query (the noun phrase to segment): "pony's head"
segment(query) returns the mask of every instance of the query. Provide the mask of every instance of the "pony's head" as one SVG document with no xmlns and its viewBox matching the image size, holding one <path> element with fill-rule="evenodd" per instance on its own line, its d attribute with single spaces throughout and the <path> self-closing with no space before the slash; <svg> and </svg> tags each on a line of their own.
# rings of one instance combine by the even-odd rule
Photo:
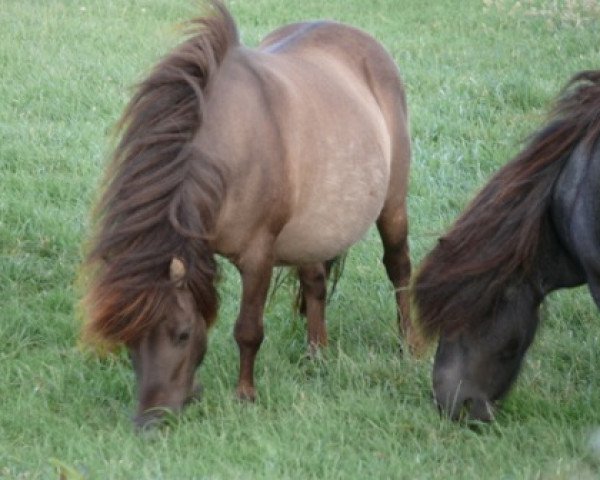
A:
<svg viewBox="0 0 600 480">
<path fill-rule="evenodd" d="M 123 345 L 128 351 L 136 377 L 137 405 L 134 422 L 140 428 L 155 424 L 168 411 L 177 413 L 199 393 L 200 389 L 195 381 L 195 373 L 206 353 L 208 330 L 216 319 L 218 302 L 214 280 L 216 273 L 216 262 L 208 256 L 204 262 L 187 259 L 183 256 L 173 256 L 150 263 L 156 267 L 151 269 L 140 258 L 138 265 L 145 268 L 139 269 L 120 258 L 110 260 L 100 264 L 86 299 L 89 320 L 86 332 L 88 339 Z"/>
<path fill-rule="evenodd" d="M 163 305 L 156 321 L 144 331 L 143 335 L 127 344 L 137 381 L 138 407 L 134 422 L 139 427 L 144 427 L 153 423 L 160 418 L 165 411 L 178 412 L 201 391 L 194 381 L 195 371 L 202 361 L 206 352 L 208 323 L 199 310 L 192 293 L 186 282 L 185 266 L 179 258 L 173 257 L 170 267 L 170 286 L 164 296 Z"/>
<path fill-rule="evenodd" d="M 495 307 L 487 313 L 487 318 L 481 318 L 485 328 L 464 329 L 458 332 L 441 332 L 434 363 L 433 374 L 433 387 L 435 401 L 439 408 L 451 418 L 456 420 L 467 414 L 470 419 L 482 421 L 489 421 L 493 419 L 495 402 L 506 394 L 516 378 L 525 354 L 533 339 L 538 323 L 538 308 L 541 298 L 529 285 L 520 284 L 507 289 L 501 297 Z"/>
</svg>

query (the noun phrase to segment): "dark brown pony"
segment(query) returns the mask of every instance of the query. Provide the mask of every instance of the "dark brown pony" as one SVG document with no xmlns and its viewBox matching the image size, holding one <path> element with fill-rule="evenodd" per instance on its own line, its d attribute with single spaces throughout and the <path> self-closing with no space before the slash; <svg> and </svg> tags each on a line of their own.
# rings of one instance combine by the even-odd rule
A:
<svg viewBox="0 0 600 480">
<path fill-rule="evenodd" d="M 433 372 L 434 393 L 439 406 L 454 418 L 459 418 L 464 405 L 470 408 L 470 416 L 476 419 L 487 420 L 492 419 L 493 403 L 505 395 L 515 378 L 538 325 L 538 306 L 550 291 L 587 283 L 596 304 L 600 303 L 600 71 L 586 71 L 578 74 L 569 83 L 555 106 L 548 124 L 533 136 L 526 148 L 492 178 L 424 261 L 413 285 L 413 291 L 423 332 L 429 337 L 440 336 Z"/>
<path fill-rule="evenodd" d="M 256 50 L 240 46 L 235 23 L 222 3 L 212 2 L 212 13 L 195 21 L 191 37 L 159 62 L 139 87 L 121 119 L 122 136 L 110 168 L 106 188 L 98 209 L 98 228 L 87 262 L 93 273 L 87 301 L 90 335 L 128 346 L 136 373 L 139 399 L 137 423 L 142 426 L 157 416 L 155 406 L 179 410 L 194 394 L 194 372 L 205 354 L 207 331 L 215 320 L 218 306 L 215 253 L 228 258 L 240 271 L 243 292 L 234 334 L 240 350 L 239 398 L 255 398 L 253 372 L 255 357 L 263 339 L 263 310 L 274 265 L 297 265 L 307 318 L 309 346 L 316 347 L 327 344 L 324 310 L 327 262 L 347 250 L 376 222 L 384 245 L 384 265 L 396 291 L 399 316 L 405 335 L 410 335 L 406 287 L 411 273 L 407 242 L 406 194 L 410 152 L 405 93 L 394 62 L 379 43 L 358 29 L 331 22 L 299 23 L 283 27 L 270 34 Z"/>
</svg>

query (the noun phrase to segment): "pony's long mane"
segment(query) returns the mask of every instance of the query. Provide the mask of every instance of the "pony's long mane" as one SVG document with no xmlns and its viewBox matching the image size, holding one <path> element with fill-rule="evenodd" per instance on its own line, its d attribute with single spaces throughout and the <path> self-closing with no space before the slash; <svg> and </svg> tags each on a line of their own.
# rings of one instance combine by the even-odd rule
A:
<svg viewBox="0 0 600 480">
<path fill-rule="evenodd" d="M 164 315 L 167 304 L 165 300 L 174 287 L 169 280 L 169 266 L 173 256 L 181 259 L 186 267 L 186 284 L 192 292 L 201 313 L 209 324 L 215 321 L 218 299 L 215 287 L 216 263 L 208 242 L 211 231 L 224 191 L 223 173 L 215 161 L 194 147 L 192 140 L 203 122 L 203 108 L 206 86 L 223 60 L 229 48 L 238 44 L 237 29 L 231 16 L 221 3 L 212 0 L 210 13 L 191 22 L 190 37 L 160 61 L 139 85 L 118 124 L 122 134 L 107 175 L 105 189 L 95 212 L 96 231 L 86 263 L 91 283 L 84 303 L 87 313 L 87 333 L 111 342 L 132 342 Z"/>
<path fill-rule="evenodd" d="M 549 226 L 549 208 L 555 182 L 574 148 L 581 142 L 586 142 L 590 148 L 600 134 L 600 71 L 584 71 L 572 78 L 557 101 L 546 126 L 533 135 L 525 148 L 511 161 L 495 174 L 423 262 L 412 288 L 421 328 L 426 337 L 433 337 L 441 331 L 451 333 L 465 327 L 476 328 L 485 325 L 485 320 L 498 304 L 507 285 L 514 280 L 532 281 L 532 275 L 544 229 Z"/>
</svg>

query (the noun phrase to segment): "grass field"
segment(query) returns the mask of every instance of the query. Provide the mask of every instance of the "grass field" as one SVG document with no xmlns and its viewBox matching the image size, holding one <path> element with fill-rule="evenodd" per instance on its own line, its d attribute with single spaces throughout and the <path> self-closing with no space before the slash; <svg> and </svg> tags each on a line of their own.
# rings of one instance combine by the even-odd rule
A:
<svg viewBox="0 0 600 480">
<path fill-rule="evenodd" d="M 600 318 L 585 289 L 559 292 L 546 301 L 543 324 L 520 378 L 494 424 L 471 429 L 440 419 L 430 400 L 430 356 L 417 360 L 398 356 L 392 292 L 380 263 L 381 249 L 374 231 L 350 252 L 345 273 L 327 310 L 331 346 L 322 360 L 306 361 L 304 323 L 290 314 L 292 295 L 287 286 L 279 290 L 266 311 L 266 337 L 257 362 L 258 402 L 243 406 L 232 397 L 237 371 L 237 348 L 231 334 L 239 297 L 239 279 L 225 263 L 220 318 L 211 335 L 208 355 L 199 374 L 206 396 L 161 431 L 139 436 L 129 422 L 134 400 L 134 377 L 124 354 L 102 359 L 79 349 L 74 281 L 88 224 L 88 212 L 112 144 L 111 131 L 135 83 L 147 68 L 181 38 L 180 22 L 197 13 L 197 5 L 187 0 L 2 0 L 0 20 L 0 478 L 128 479 L 372 478 L 559 479 L 600 477 L 600 452 L 590 447 L 590 437 L 600 426 Z M 416 264 L 490 174 L 518 151 L 524 137 L 543 121 L 545 111 L 562 84 L 577 70 L 600 67 L 600 8 L 594 0 L 537 1 L 335 0 L 326 1 L 230 0 L 244 42 L 251 45 L 276 26 L 299 19 L 326 17 L 351 23 L 373 33 L 394 55 L 407 85 L 414 149 L 410 199 L 412 260 Z"/>
</svg>

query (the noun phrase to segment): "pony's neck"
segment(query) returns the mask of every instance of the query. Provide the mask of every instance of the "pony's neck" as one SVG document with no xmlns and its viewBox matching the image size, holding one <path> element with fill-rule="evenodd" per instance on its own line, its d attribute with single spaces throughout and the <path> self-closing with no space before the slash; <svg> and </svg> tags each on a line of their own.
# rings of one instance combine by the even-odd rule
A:
<svg viewBox="0 0 600 480">
<path fill-rule="evenodd" d="M 536 261 L 535 272 L 533 277 L 540 289 L 543 296 L 547 295 L 551 292 L 558 289 L 575 287 L 585 283 L 585 273 L 579 264 L 564 246 L 554 226 L 552 224 L 545 227 L 540 246 L 540 251 Z"/>
</svg>

